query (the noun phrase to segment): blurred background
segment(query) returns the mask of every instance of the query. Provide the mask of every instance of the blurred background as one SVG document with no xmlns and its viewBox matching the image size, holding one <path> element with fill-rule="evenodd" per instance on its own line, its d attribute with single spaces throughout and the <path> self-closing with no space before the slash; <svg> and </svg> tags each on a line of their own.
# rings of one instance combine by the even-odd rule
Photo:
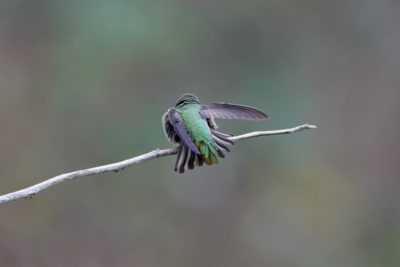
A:
<svg viewBox="0 0 400 267">
<path fill-rule="evenodd" d="M 271 120 L 259 122 L 237 121 L 218 121 L 223 130 L 236 134 L 257 130 L 280 129 L 313 122 L 320 128 L 291 135 L 266 137 L 239 142 L 230 154 L 216 166 L 198 168 L 181 176 L 173 172 L 175 157 L 167 157 L 146 162 L 120 172 L 93 176 L 58 185 L 29 200 L 20 200 L 0 205 L 0 266 L 230 266 L 316 266 L 331 267 L 400 266 L 399 132 L 400 98 L 400 2 L 392 0 L 304 1 L 285 0 L 217 1 L 98 1 L 2 0 L 0 7 L 0 195 L 37 183 L 60 173 L 122 160 L 158 148 L 170 147 L 161 128 L 161 115 L 185 92 L 195 93 L 203 103 L 225 101 L 255 106 L 269 113 Z"/>
</svg>

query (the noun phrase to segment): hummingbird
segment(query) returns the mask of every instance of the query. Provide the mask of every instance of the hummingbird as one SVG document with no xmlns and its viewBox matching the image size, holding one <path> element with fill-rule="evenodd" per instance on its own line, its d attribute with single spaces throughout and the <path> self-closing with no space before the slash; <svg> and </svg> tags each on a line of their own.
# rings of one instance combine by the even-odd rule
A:
<svg viewBox="0 0 400 267">
<path fill-rule="evenodd" d="M 175 172 L 184 173 L 186 169 L 193 170 L 196 165 L 201 167 L 204 163 L 210 165 L 218 163 L 218 158 L 225 158 L 224 152 L 231 152 L 229 147 L 235 143 L 229 139 L 232 135 L 217 130 L 218 127 L 214 119 L 231 119 L 254 120 L 263 120 L 268 118 L 268 115 L 262 111 L 252 107 L 236 104 L 221 102 L 212 103 L 208 105 L 202 105 L 197 97 L 189 92 L 180 97 L 175 105 L 167 110 L 162 117 L 162 121 L 164 132 L 167 138 L 171 142 L 178 145 L 177 150 L 178 151 L 174 170 Z"/>
</svg>

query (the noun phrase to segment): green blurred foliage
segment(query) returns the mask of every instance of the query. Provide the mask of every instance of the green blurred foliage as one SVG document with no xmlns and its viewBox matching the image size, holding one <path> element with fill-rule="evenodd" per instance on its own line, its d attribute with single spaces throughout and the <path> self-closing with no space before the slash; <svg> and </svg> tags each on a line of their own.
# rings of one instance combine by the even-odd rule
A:
<svg viewBox="0 0 400 267">
<path fill-rule="evenodd" d="M 173 156 L 143 163 L 115 174 L 105 174 L 59 185 L 44 192 L 31 200 L 17 201 L 0 206 L 0 266 L 308 266 L 340 267 L 395 266 L 400 265 L 400 214 L 398 162 L 400 61 L 399 4 L 392 0 L 305 1 L 179 1 L 45 1 L 5 0 L 0 3 L 0 194 L 5 193 L 36 183 L 59 173 L 121 160 L 157 148 L 169 147 L 161 128 L 161 115 L 183 92 L 194 92 L 203 102 L 226 101 L 246 104 L 262 108 L 272 119 L 264 122 L 220 121 L 221 128 L 233 133 L 282 128 L 308 122 L 317 124 L 320 129 L 291 135 L 254 139 L 238 143 L 230 154 L 218 166 L 200 168 L 180 176 L 173 172 Z"/>
</svg>

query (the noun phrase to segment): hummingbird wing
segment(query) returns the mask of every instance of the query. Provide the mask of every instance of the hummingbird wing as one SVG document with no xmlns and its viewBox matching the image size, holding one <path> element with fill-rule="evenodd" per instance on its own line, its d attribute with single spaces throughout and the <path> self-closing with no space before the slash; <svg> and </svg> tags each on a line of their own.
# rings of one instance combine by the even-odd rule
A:
<svg viewBox="0 0 400 267">
<path fill-rule="evenodd" d="M 168 119 L 172 126 L 173 127 L 183 143 L 191 150 L 197 154 L 200 154 L 200 152 L 196 146 L 187 132 L 184 123 L 180 114 L 173 108 L 171 108 L 168 115 Z"/>
<path fill-rule="evenodd" d="M 218 102 L 220 103 L 212 103 L 208 105 L 203 105 L 200 112 L 203 118 L 207 119 L 208 118 L 236 119 L 251 120 L 260 120 L 267 119 L 268 115 L 262 111 L 252 107 L 236 104 Z"/>
<path fill-rule="evenodd" d="M 167 138 L 168 139 L 173 143 L 179 144 L 181 139 L 180 138 L 174 129 L 172 125 L 169 120 L 169 114 L 170 110 L 168 109 L 162 117 L 162 121 L 163 127 L 164 132 Z"/>
</svg>

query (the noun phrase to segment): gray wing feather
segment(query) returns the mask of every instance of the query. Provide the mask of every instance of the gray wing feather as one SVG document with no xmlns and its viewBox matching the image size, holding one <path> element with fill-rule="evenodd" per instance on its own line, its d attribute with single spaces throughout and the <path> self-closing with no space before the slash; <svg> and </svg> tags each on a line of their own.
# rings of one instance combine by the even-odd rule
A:
<svg viewBox="0 0 400 267">
<path fill-rule="evenodd" d="M 179 144 L 181 139 L 180 138 L 174 129 L 172 125 L 169 120 L 169 114 L 170 110 L 169 110 L 163 115 L 162 120 L 164 132 L 167 138 L 173 143 Z"/>
<path fill-rule="evenodd" d="M 213 103 L 209 105 L 203 105 L 200 113 L 203 118 L 213 118 L 232 119 L 255 120 L 260 120 L 267 119 L 268 115 L 262 111 L 252 107 L 237 104 L 225 103 Z"/>
</svg>

